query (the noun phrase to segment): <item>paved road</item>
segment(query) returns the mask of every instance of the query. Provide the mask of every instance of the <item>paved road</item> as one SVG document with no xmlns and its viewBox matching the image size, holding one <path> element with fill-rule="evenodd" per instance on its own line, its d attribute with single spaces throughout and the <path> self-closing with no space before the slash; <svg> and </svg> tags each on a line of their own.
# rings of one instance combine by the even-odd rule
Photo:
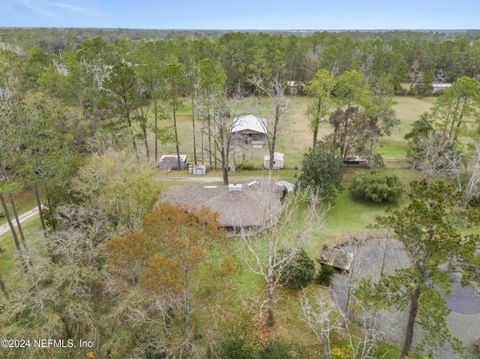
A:
<svg viewBox="0 0 480 359">
<path fill-rule="evenodd" d="M 38 215 L 38 208 L 36 207 L 24 213 L 19 216 L 20 223 L 22 223 Z M 5 224 L 0 226 L 0 237 L 4 235 L 6 233 L 10 232 L 10 229 L 8 223 Z M 15 227 L 16 227 L 16 221 L 12 217 L 12 221 Z"/>
</svg>

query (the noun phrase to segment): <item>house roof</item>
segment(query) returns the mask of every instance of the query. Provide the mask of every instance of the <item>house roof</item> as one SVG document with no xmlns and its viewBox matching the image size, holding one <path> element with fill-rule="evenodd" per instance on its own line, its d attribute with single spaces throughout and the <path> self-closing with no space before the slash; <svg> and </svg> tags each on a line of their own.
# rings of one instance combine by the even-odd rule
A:
<svg viewBox="0 0 480 359">
<path fill-rule="evenodd" d="M 177 156 L 176 154 L 172 154 L 170 155 L 162 155 L 160 159 L 160 161 L 172 162 L 176 162 L 177 160 Z M 180 158 L 181 162 L 186 162 L 187 156 L 188 155 L 180 155 Z"/>
<path fill-rule="evenodd" d="M 265 118 L 259 117 L 252 115 L 247 115 L 245 116 L 241 116 L 234 119 L 232 124 L 231 133 L 235 133 L 245 131 L 251 131 L 260 133 L 265 134 L 267 133 L 267 121 Z"/>
<path fill-rule="evenodd" d="M 188 209 L 207 207 L 212 211 L 219 214 L 219 220 L 223 227 L 242 228 L 254 228 L 263 229 L 268 228 L 277 223 L 282 211 L 281 197 L 285 188 L 277 185 L 271 182 L 260 180 L 255 180 L 241 186 L 241 189 L 237 188 L 233 189 L 226 186 L 181 186 L 169 188 L 163 191 L 160 200 L 180 205 Z"/>
</svg>

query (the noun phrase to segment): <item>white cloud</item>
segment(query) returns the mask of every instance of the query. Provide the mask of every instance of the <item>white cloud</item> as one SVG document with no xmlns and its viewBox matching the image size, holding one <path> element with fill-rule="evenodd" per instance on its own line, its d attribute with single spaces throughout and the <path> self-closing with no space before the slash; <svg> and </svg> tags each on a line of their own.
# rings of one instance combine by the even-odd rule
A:
<svg viewBox="0 0 480 359">
<path fill-rule="evenodd" d="M 53 17 L 54 18 L 58 16 L 53 12 L 47 9 L 38 6 L 34 0 L 16 0 L 13 2 L 15 2 L 22 5 L 39 14 L 49 17 Z"/>
<path fill-rule="evenodd" d="M 49 2 L 50 5 L 57 7 L 72 11 L 79 12 L 85 12 L 98 14 L 99 12 L 95 10 L 87 9 L 88 8 L 78 7 L 67 3 L 59 2 Z"/>
<path fill-rule="evenodd" d="M 98 11 L 82 7 L 77 6 L 64 2 L 53 1 L 43 0 L 10 0 L 15 3 L 19 4 L 37 13 L 48 17 L 55 18 L 60 16 L 53 10 L 56 8 L 74 12 L 78 12 L 96 14 L 100 14 Z"/>
</svg>

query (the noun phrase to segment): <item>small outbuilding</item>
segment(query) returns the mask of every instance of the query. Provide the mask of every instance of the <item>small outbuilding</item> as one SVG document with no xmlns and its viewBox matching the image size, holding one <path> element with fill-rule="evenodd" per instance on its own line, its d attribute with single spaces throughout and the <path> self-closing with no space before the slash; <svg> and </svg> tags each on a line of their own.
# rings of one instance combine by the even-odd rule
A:
<svg viewBox="0 0 480 359">
<path fill-rule="evenodd" d="M 245 116 L 241 116 L 234 119 L 231 130 L 232 138 L 233 142 L 240 144 L 263 145 L 267 142 L 267 121 L 265 118 L 259 117 L 252 115 L 247 115 Z"/>
<path fill-rule="evenodd" d="M 274 152 L 274 158 L 273 165 L 273 169 L 283 169 L 284 167 L 284 153 Z M 264 167 L 265 169 L 269 169 L 270 167 L 270 154 L 266 154 L 265 156 L 264 154 Z"/>
<path fill-rule="evenodd" d="M 304 93 L 304 83 L 295 81 L 287 81 L 287 90 L 289 95 L 298 95 Z"/>
<path fill-rule="evenodd" d="M 353 255 L 354 254 L 339 246 L 336 246 L 332 248 L 327 247 L 323 247 L 316 261 L 322 265 L 328 265 L 333 267 L 339 270 L 348 272 L 351 270 L 353 262 Z"/>
<path fill-rule="evenodd" d="M 450 83 L 432 83 L 432 93 L 435 94 L 440 94 L 447 89 L 453 85 Z"/>
<path fill-rule="evenodd" d="M 356 155 L 352 155 L 344 158 L 343 162 L 346 166 L 359 167 L 367 167 L 368 165 L 368 160 L 364 157 Z"/>
<path fill-rule="evenodd" d="M 188 168 L 189 174 L 198 175 L 205 175 L 207 171 L 207 169 L 206 165 L 189 165 Z"/>
<path fill-rule="evenodd" d="M 159 165 L 161 168 L 168 169 L 184 169 L 186 165 L 187 157 L 187 155 L 180 155 L 180 168 L 178 168 L 178 158 L 176 154 L 170 154 L 168 155 L 162 155 L 159 161 Z"/>
</svg>

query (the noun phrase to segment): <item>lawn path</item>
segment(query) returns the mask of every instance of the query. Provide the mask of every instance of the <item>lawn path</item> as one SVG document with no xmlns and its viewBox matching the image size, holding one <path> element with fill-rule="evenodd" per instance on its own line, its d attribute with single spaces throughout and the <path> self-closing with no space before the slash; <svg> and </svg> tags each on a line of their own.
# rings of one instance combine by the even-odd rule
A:
<svg viewBox="0 0 480 359">
<path fill-rule="evenodd" d="M 36 207 L 20 215 L 19 218 L 20 223 L 22 223 L 38 215 L 38 208 Z M 0 228 L 0 237 L 9 232 L 10 230 L 8 223 L 7 224 L 1 225 Z M 14 226 L 16 227 L 17 225 L 15 220 L 12 220 Z"/>
</svg>

